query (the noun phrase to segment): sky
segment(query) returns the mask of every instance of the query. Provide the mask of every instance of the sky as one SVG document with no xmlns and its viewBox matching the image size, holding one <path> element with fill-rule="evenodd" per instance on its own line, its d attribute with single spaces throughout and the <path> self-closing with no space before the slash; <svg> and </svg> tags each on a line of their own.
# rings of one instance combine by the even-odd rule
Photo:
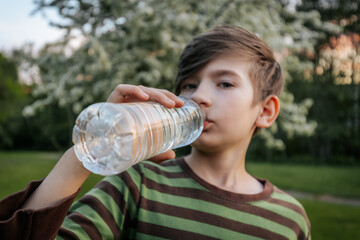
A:
<svg viewBox="0 0 360 240">
<path fill-rule="evenodd" d="M 19 47 L 26 43 L 31 42 L 35 44 L 35 49 L 38 49 L 46 43 L 54 41 L 63 35 L 63 31 L 49 25 L 49 21 L 39 12 L 31 16 L 31 12 L 35 9 L 35 5 L 33 4 L 33 0 L 0 0 L 0 51 L 8 51 L 15 47 Z M 48 17 L 52 19 L 59 19 L 56 13 L 47 11 Z M 290 1 L 294 7 L 299 0 L 290 0 Z"/>
<path fill-rule="evenodd" d="M 15 47 L 19 47 L 26 43 L 31 42 L 35 43 L 35 49 L 38 49 L 46 43 L 54 41 L 62 36 L 63 31 L 49 25 L 48 20 L 39 12 L 32 16 L 31 13 L 35 8 L 35 6 L 31 0 L 2 0 L 0 3 L 0 51 L 7 51 Z M 53 19 L 57 19 L 57 16 L 55 12 L 47 12 L 49 18 Z"/>
</svg>

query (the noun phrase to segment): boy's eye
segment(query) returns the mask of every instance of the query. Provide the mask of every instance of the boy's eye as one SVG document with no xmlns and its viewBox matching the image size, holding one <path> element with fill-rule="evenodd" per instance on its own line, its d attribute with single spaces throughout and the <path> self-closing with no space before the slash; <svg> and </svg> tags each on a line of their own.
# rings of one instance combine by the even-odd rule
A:
<svg viewBox="0 0 360 240">
<path fill-rule="evenodd" d="M 229 82 L 221 82 L 219 85 L 220 87 L 225 88 L 229 88 L 233 86 L 233 84 Z"/>
<path fill-rule="evenodd" d="M 195 84 L 188 83 L 190 84 L 185 84 L 180 88 L 183 90 L 185 90 L 196 89 L 197 85 Z"/>
</svg>

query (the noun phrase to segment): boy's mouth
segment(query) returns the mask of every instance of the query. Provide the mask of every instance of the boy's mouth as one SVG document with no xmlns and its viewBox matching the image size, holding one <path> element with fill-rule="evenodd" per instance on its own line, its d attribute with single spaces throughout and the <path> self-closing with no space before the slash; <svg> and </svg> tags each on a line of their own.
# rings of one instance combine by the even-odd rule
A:
<svg viewBox="0 0 360 240">
<path fill-rule="evenodd" d="M 203 130 L 206 130 L 208 125 L 213 121 L 206 119 L 204 122 Z"/>
</svg>

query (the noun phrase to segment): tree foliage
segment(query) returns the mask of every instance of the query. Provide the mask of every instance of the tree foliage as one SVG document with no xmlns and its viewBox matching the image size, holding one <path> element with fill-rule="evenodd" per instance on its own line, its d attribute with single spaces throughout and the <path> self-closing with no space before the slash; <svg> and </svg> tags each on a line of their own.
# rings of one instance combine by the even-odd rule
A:
<svg viewBox="0 0 360 240">
<path fill-rule="evenodd" d="M 40 69 L 41 81 L 33 91 L 36 101 L 23 110 L 26 116 L 34 115 L 43 109 L 54 104 L 63 109 L 70 109 L 75 115 L 88 105 L 98 101 L 104 101 L 115 86 L 121 83 L 139 84 L 173 90 L 178 59 L 186 43 L 197 34 L 204 32 L 217 25 L 228 24 L 241 26 L 255 33 L 265 40 L 276 53 L 284 68 L 286 81 L 291 82 L 293 76 L 288 73 L 288 69 L 297 68 L 300 74 L 313 63 L 299 57 L 293 53 L 302 52 L 314 52 L 314 44 L 327 33 L 339 31 L 333 24 L 321 21 L 320 14 L 316 11 L 296 11 L 291 5 L 292 1 L 283 0 L 253 1 L 234 0 L 174 1 L 146 0 L 141 1 L 127 0 L 122 1 L 102 0 L 49 0 L 35 0 L 36 7 L 35 12 L 45 13 L 49 9 L 55 9 L 63 20 L 56 22 L 49 20 L 51 25 L 64 29 L 68 32 L 60 41 L 48 45 L 31 61 Z M 295 103 L 294 96 L 286 88 L 281 96 L 282 110 L 278 121 L 270 130 L 261 131 L 260 135 L 269 148 L 285 149 L 284 142 L 277 137 L 281 136 L 292 137 L 298 135 L 310 135 L 315 131 L 316 123 L 307 119 L 307 114 L 312 104 L 310 97 Z M 70 44 L 81 39 L 83 42 L 79 48 L 69 49 Z"/>
<path fill-rule="evenodd" d="M 360 100 L 359 96 L 360 92 L 360 38 L 359 34 L 360 26 L 360 0 L 345 1 L 335 0 L 328 1 L 316 0 L 302 0 L 303 4 L 298 8 L 302 11 L 316 10 L 321 13 L 321 21 L 331 22 L 342 27 L 342 31 L 338 33 L 325 33 L 323 38 L 320 39 L 315 46 L 315 51 L 310 55 L 303 54 L 303 58 L 309 59 L 312 63 L 312 67 L 307 72 L 307 81 L 304 82 L 303 79 L 298 77 L 294 68 L 291 74 L 295 76 L 294 80 L 289 86 L 289 88 L 297 100 L 303 99 L 310 95 L 314 96 L 314 104 L 310 111 L 308 116 L 312 119 L 316 120 L 318 124 L 315 134 L 311 137 L 305 140 L 300 138 L 287 145 L 293 145 L 288 151 L 298 155 L 301 152 L 305 152 L 318 158 L 318 161 L 329 163 L 342 163 L 359 162 L 360 156 Z"/>
<path fill-rule="evenodd" d="M 14 144 L 12 134 L 19 124 L 15 122 L 11 123 L 11 119 L 12 120 L 19 117 L 21 111 L 21 107 L 26 103 L 26 89 L 18 83 L 18 78 L 16 64 L 7 58 L 4 54 L 0 53 L 0 110 L 0 138 L 1 140 L 0 147 L 8 146 Z"/>
</svg>

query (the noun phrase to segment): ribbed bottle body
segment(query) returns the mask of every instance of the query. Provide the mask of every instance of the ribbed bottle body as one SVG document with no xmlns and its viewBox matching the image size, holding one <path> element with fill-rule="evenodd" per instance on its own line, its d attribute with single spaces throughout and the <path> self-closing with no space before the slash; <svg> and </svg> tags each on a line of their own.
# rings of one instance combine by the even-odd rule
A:
<svg viewBox="0 0 360 240">
<path fill-rule="evenodd" d="M 183 98 L 185 105 L 180 108 L 176 108 L 168 109 L 157 103 L 146 102 L 118 104 L 108 103 L 98 103 L 90 106 L 81 112 L 77 119 L 73 131 L 73 141 L 75 145 L 75 152 L 77 156 L 86 168 L 95 173 L 103 175 L 110 175 L 118 173 L 125 170 L 132 165 L 171 149 L 177 148 L 190 144 L 198 138 L 201 133 L 203 128 L 204 118 L 202 111 L 193 100 Z"/>
</svg>

